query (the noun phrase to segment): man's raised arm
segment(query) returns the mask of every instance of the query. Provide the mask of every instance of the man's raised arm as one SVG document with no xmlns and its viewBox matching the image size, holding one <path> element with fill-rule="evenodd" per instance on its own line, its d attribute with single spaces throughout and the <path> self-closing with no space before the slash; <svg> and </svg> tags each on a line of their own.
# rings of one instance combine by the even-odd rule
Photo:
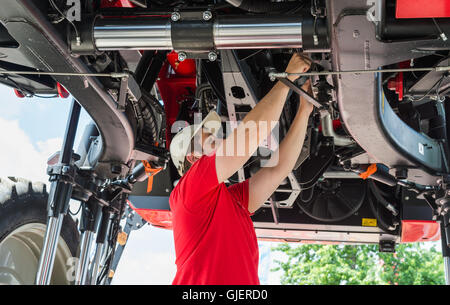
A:
<svg viewBox="0 0 450 305">
<path fill-rule="evenodd" d="M 243 120 L 223 142 L 219 145 L 216 155 L 216 169 L 218 181 L 220 183 L 226 180 L 242 167 L 256 150 L 261 142 L 269 136 L 274 126 L 274 122 L 278 121 L 289 91 L 289 88 L 278 81 L 265 97 L 259 101 L 253 109 L 245 116 Z M 301 73 L 306 72 L 309 68 L 310 64 L 304 61 L 302 57 L 294 53 L 285 71 L 289 73 Z M 295 80 L 295 76 L 290 80 Z"/>
</svg>

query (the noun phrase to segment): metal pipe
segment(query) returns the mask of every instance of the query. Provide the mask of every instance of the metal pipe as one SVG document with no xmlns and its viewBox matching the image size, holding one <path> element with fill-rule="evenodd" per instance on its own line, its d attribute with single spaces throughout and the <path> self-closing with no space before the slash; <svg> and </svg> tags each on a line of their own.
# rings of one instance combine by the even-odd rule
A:
<svg viewBox="0 0 450 305">
<path fill-rule="evenodd" d="M 104 243 L 97 243 L 95 254 L 92 266 L 91 279 L 91 285 L 96 285 L 97 281 L 98 273 L 99 272 L 102 255 L 103 253 Z"/>
<path fill-rule="evenodd" d="M 355 144 L 354 140 L 349 137 L 343 136 L 336 134 L 333 128 L 333 123 L 331 117 L 331 115 L 328 111 L 323 114 L 322 115 L 321 119 L 322 129 L 323 135 L 329 137 L 333 137 L 335 146 L 349 146 Z"/>
<path fill-rule="evenodd" d="M 49 285 L 50 283 L 52 270 L 57 249 L 57 244 L 59 239 L 59 235 L 63 221 L 65 215 L 61 214 L 57 217 L 48 217 L 47 227 L 45 235 L 37 272 L 36 281 L 36 285 Z"/>
<path fill-rule="evenodd" d="M 444 265 L 445 275 L 445 279 L 446 285 L 450 285 L 450 257 L 444 257 Z"/>
<path fill-rule="evenodd" d="M 168 50 L 172 49 L 171 30 L 170 18 L 153 17 L 155 18 L 117 19 L 107 18 L 98 20 L 94 27 L 94 37 L 95 45 L 98 50 L 140 49 L 163 50 Z"/>
<path fill-rule="evenodd" d="M 90 231 L 84 231 L 82 234 L 81 240 L 80 251 L 80 256 L 79 260 L 76 274 L 75 285 L 82 285 L 86 284 L 86 279 L 89 262 L 90 251 L 93 238 L 94 234 L 94 232 Z"/>
<path fill-rule="evenodd" d="M 263 17 L 254 17 L 250 18 L 246 17 L 231 18 L 227 17 L 219 17 L 214 23 L 213 30 L 214 44 L 217 49 L 241 49 L 264 48 L 302 48 L 302 22 L 300 18 L 296 17 L 283 16 Z"/>
<path fill-rule="evenodd" d="M 302 19 L 297 16 L 249 16 L 243 17 L 237 16 L 220 17 L 211 22 L 212 42 L 215 49 L 243 49 L 266 48 L 302 48 Z M 97 19 L 93 28 L 93 34 L 95 46 L 99 51 L 128 49 L 172 50 L 174 45 L 173 38 L 173 27 L 169 17 L 153 17 L 151 18 L 132 18 L 125 19 L 109 18 Z M 199 26 L 204 24 L 204 20 L 198 20 Z M 193 26 L 191 21 L 190 26 Z"/>
</svg>

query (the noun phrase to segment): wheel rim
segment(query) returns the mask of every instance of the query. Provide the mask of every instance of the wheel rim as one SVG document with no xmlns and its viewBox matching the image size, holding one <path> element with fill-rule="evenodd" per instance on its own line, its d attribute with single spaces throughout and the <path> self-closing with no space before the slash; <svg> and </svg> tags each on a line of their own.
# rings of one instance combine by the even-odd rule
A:
<svg viewBox="0 0 450 305">
<path fill-rule="evenodd" d="M 0 284 L 25 284 L 27 285 L 34 284 L 46 229 L 46 225 L 41 223 L 32 223 L 21 226 L 6 236 L 0 243 Z M 56 253 L 51 283 L 54 284 L 69 284 L 73 280 L 71 272 L 72 255 L 68 247 L 63 238 L 59 238 L 58 247 Z"/>
</svg>

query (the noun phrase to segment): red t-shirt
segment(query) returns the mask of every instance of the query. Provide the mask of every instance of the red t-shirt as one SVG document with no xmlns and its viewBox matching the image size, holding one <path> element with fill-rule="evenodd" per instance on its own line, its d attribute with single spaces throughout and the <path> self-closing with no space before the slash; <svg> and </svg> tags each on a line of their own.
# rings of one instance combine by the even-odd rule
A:
<svg viewBox="0 0 450 305">
<path fill-rule="evenodd" d="M 218 184 L 215 163 L 215 155 L 203 157 L 192 165 L 189 171 L 182 177 L 170 195 L 170 205 L 173 217 L 173 228 L 176 257 L 177 272 L 172 284 L 177 285 L 224 285 L 228 284 L 241 285 L 254 285 L 259 284 L 258 271 L 259 254 L 256 235 L 248 208 L 248 180 L 228 187 L 224 183 Z"/>
</svg>

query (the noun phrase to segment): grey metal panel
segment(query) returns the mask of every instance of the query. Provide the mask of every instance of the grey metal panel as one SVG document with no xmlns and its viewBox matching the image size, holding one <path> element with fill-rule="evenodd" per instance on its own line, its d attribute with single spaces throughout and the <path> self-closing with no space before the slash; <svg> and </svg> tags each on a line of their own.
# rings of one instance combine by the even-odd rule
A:
<svg viewBox="0 0 450 305">
<path fill-rule="evenodd" d="M 362 148 L 368 152 L 370 159 L 388 166 L 392 171 L 396 167 L 410 167 L 408 179 L 421 184 L 436 184 L 437 176 L 443 169 L 442 162 L 432 158 L 413 158 L 405 153 L 405 148 L 401 149 L 409 139 L 398 135 L 395 139 L 389 136 L 390 132 L 398 132 L 398 130 L 386 130 L 393 127 L 407 130 L 404 125 L 386 126 L 380 119 L 378 111 L 382 102 L 379 98 L 375 74 L 346 74 L 333 77 L 337 87 L 338 104 L 345 125 L 349 132 Z M 422 56 L 419 50 L 428 50 L 433 47 L 449 47 L 449 44 L 438 40 L 408 41 L 389 43 L 384 43 L 378 40 L 375 35 L 375 25 L 366 18 L 367 2 L 363 0 L 343 0 L 341 1 L 327 1 L 329 22 L 332 27 L 331 36 L 333 70 L 362 70 L 375 69 L 379 67 Z M 442 149 L 432 142 L 420 136 L 422 140 L 426 140 L 437 151 Z"/>
<path fill-rule="evenodd" d="M 169 197 L 163 196 L 138 196 L 130 195 L 128 199 L 136 209 L 140 209 L 161 210 L 170 210 L 169 199 Z"/>
</svg>

